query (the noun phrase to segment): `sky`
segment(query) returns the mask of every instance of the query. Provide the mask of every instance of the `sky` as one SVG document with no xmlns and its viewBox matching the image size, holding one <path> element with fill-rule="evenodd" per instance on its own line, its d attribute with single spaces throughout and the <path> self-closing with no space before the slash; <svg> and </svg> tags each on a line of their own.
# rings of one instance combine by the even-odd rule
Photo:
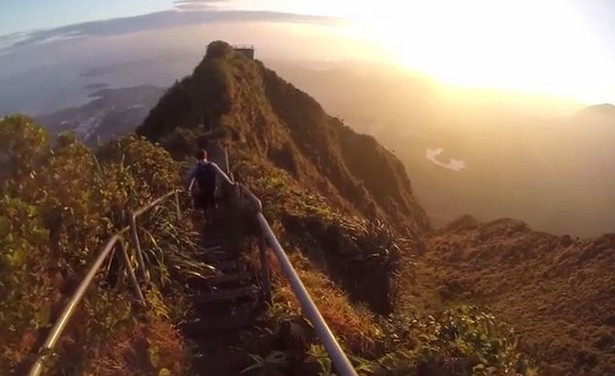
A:
<svg viewBox="0 0 615 376">
<path fill-rule="evenodd" d="M 35 29 L 43 29 L 88 21 L 137 15 L 169 10 L 267 10 L 303 14 L 339 17 L 345 20 L 344 31 L 351 38 L 367 41 L 380 47 L 389 59 L 409 68 L 437 78 L 451 85 L 496 88 L 515 91 L 558 95 L 588 103 L 615 102 L 615 27 L 615 0 L 380 0 L 376 3 L 351 0 L 131 0 L 21 0 L 0 3 L 0 35 Z"/>
<path fill-rule="evenodd" d="M 46 0 L 22 0 L 14 1 L 10 0 L 0 2 L 0 35 L 8 34 L 36 29 L 45 29 L 83 22 L 144 14 L 168 9 L 173 6 L 173 0 L 56 0 L 52 1 Z"/>
</svg>

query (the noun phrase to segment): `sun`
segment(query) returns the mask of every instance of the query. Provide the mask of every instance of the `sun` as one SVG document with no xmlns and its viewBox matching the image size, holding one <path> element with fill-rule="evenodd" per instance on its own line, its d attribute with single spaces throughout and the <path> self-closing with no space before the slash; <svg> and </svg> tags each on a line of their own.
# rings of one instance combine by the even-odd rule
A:
<svg viewBox="0 0 615 376">
<path fill-rule="evenodd" d="M 496 0 L 469 0 L 391 1 L 383 0 L 377 10 L 356 6 L 347 14 L 355 20 L 357 33 L 384 46 L 390 57 L 408 67 L 425 73 L 453 85 L 485 87 L 557 95 L 588 102 L 604 95 L 604 91 L 610 90 L 607 83 L 613 84 L 612 62 L 571 3 L 564 0 L 516 0 L 512 1 Z"/>
</svg>

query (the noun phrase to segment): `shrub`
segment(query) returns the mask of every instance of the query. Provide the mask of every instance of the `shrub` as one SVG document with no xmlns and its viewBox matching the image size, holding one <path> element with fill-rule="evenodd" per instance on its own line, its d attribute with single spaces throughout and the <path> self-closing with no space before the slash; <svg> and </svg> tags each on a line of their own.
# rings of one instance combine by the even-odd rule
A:
<svg viewBox="0 0 615 376">
<path fill-rule="evenodd" d="M 534 375 L 535 370 L 530 361 L 519 349 L 512 329 L 500 322 L 491 314 L 475 306 L 460 306 L 445 311 L 436 317 L 430 316 L 419 318 L 398 317 L 392 318 L 383 324 L 386 334 L 386 345 L 389 353 L 378 361 L 377 375 L 394 375 L 417 372 L 426 375 L 449 375 L 453 376 L 470 375 Z"/>
<path fill-rule="evenodd" d="M 98 251 L 111 235 L 127 224 L 128 213 L 177 187 L 179 180 L 179 169 L 167 152 L 142 138 L 132 136 L 109 143 L 94 154 L 70 134 L 61 135 L 51 149 L 46 147 L 44 131 L 26 117 L 7 117 L 0 121 L 0 132 L 8 137 L 0 140 L 0 153 L 4 161 L 18 161 L 19 165 L 4 180 L 0 201 L 0 325 L 6 329 L 0 332 L 0 373 L 9 374 L 16 371 L 20 365 L 28 365 L 57 313 L 65 306 L 66 300 L 91 264 Z M 149 330 L 146 324 L 136 324 L 132 292 L 122 274 L 113 281 L 100 272 L 59 344 L 58 350 L 61 355 L 54 364 L 57 370 L 68 374 L 88 372 L 97 351 L 95 344 L 104 343 L 122 337 L 121 332 L 134 332 L 140 325 Z M 169 256 L 155 270 L 169 270 L 166 279 L 163 274 L 154 279 L 147 295 L 150 304 L 146 316 L 153 317 L 167 327 L 179 321 L 187 308 L 181 294 L 181 286 L 171 278 L 183 273 L 206 272 L 207 267 L 194 261 L 194 234 L 188 224 L 176 222 L 175 207 L 162 207 L 140 222 L 143 232 L 156 233 L 155 239 L 144 238 L 143 245 L 146 250 L 169 249 Z M 169 356 L 177 356 L 172 362 L 162 361 L 154 367 L 161 369 L 187 362 L 176 350 L 168 350 Z M 113 263 L 105 269 L 113 271 Z M 144 369 L 134 374 L 150 372 Z"/>
</svg>

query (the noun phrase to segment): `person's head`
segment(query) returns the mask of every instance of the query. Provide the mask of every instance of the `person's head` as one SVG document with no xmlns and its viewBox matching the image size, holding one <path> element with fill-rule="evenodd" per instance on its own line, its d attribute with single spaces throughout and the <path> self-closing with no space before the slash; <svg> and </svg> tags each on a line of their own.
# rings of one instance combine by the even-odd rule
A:
<svg viewBox="0 0 615 376">
<path fill-rule="evenodd" d="M 207 159 L 207 151 L 204 149 L 199 149 L 195 154 L 196 159 L 199 160 L 203 160 Z"/>
</svg>

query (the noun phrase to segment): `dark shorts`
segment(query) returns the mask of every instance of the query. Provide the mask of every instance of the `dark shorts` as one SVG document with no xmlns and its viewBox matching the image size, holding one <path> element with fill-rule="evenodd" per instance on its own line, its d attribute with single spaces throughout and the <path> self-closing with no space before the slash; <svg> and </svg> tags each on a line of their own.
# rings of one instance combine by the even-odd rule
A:
<svg viewBox="0 0 615 376">
<path fill-rule="evenodd" d="M 208 190 L 206 191 L 198 191 L 195 196 L 195 207 L 199 209 L 207 209 L 213 207 L 215 204 L 215 190 Z"/>
</svg>

